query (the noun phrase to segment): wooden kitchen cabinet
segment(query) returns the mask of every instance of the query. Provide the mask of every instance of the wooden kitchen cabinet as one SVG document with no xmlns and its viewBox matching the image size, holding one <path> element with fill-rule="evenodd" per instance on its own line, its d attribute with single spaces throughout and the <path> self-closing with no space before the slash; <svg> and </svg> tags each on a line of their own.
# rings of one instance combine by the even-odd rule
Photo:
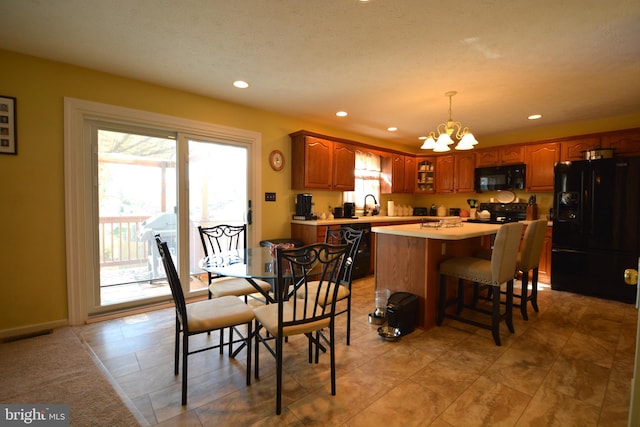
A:
<svg viewBox="0 0 640 427">
<path fill-rule="evenodd" d="M 418 157 L 416 160 L 416 193 L 435 193 L 435 158 L 431 157 L 426 158 L 422 157 Z"/>
<path fill-rule="evenodd" d="M 353 191 L 355 188 L 355 147 L 339 142 L 334 142 L 333 155 L 333 166 L 332 164 L 333 180 L 332 189 L 342 191 Z"/>
<path fill-rule="evenodd" d="M 566 140 L 561 143 L 561 152 L 560 161 L 567 161 L 584 160 L 584 151 L 600 148 L 600 138 L 596 136 L 581 138 Z"/>
<path fill-rule="evenodd" d="M 416 173 L 416 161 L 415 157 L 411 156 L 404 156 L 404 185 L 403 192 L 408 193 L 414 193 L 416 189 L 416 183 L 415 179 Z"/>
<path fill-rule="evenodd" d="M 396 153 L 390 153 L 381 157 L 381 164 L 382 174 L 384 178 L 381 184 L 381 193 L 385 194 L 394 193 L 414 193 L 416 188 L 415 176 L 416 164 L 416 160 L 414 156 L 404 155 Z"/>
<path fill-rule="evenodd" d="M 551 284 L 551 268 L 552 246 L 552 227 L 548 226 L 546 231 L 539 265 L 538 272 L 538 281 L 547 284 Z"/>
<path fill-rule="evenodd" d="M 475 157 L 474 153 L 460 153 L 454 155 L 455 159 L 455 171 L 454 180 L 455 192 L 460 193 L 471 193 L 475 192 L 474 185 L 475 161 Z"/>
<path fill-rule="evenodd" d="M 454 193 L 455 181 L 454 182 L 455 166 L 455 160 L 453 155 L 446 155 L 436 157 L 436 193 L 442 194 L 445 193 Z"/>
<path fill-rule="evenodd" d="M 522 145 L 517 145 L 513 146 L 509 146 L 493 147 L 476 151 L 475 155 L 476 163 L 476 167 L 487 167 L 503 165 L 524 163 L 524 149 Z"/>
<path fill-rule="evenodd" d="M 348 144 L 306 134 L 301 131 L 290 135 L 292 142 L 292 164 L 291 189 L 312 189 L 346 191 L 353 191 L 355 187 L 355 148 Z"/>
<path fill-rule="evenodd" d="M 553 191 L 554 187 L 554 167 L 556 162 L 560 161 L 560 143 L 542 143 L 540 144 L 534 144 L 525 146 L 526 180 L 526 187 L 528 192 L 545 191 Z"/>
<path fill-rule="evenodd" d="M 602 136 L 602 148 L 613 148 L 615 157 L 621 157 L 640 156 L 640 128 L 633 129 L 617 132 L 613 132 Z"/>
<path fill-rule="evenodd" d="M 521 146 L 508 146 L 500 147 L 499 151 L 500 153 L 500 164 L 517 164 L 524 163 L 524 147 L 520 145 Z"/>
<path fill-rule="evenodd" d="M 442 194 L 453 193 L 461 193 L 474 192 L 474 182 L 475 160 L 474 153 L 461 153 L 441 156 L 436 157 L 436 193 Z"/>
</svg>

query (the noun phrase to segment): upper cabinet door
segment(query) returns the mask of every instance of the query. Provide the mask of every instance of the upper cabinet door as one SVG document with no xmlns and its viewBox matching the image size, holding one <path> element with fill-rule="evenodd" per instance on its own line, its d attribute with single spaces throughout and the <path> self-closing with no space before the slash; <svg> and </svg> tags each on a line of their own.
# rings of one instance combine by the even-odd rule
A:
<svg viewBox="0 0 640 427">
<path fill-rule="evenodd" d="M 500 164 L 519 164 L 524 162 L 524 149 L 521 145 L 519 146 L 501 146 L 499 150 L 500 154 Z"/>
<path fill-rule="evenodd" d="M 600 147 L 600 137 L 589 137 L 587 138 L 583 138 L 572 140 L 566 140 L 561 143 L 561 161 L 565 161 L 584 160 L 584 151 L 591 150 Z"/>
<path fill-rule="evenodd" d="M 634 156 L 640 156 L 640 128 L 636 128 L 620 132 L 612 133 L 608 135 L 604 135 L 602 138 L 602 148 L 614 148 L 614 156 L 621 156 L 625 157 Z"/>
<path fill-rule="evenodd" d="M 355 150 L 353 146 L 337 142 L 334 142 L 333 155 L 333 182 L 332 189 L 343 191 L 353 191 L 355 187 Z"/>
<path fill-rule="evenodd" d="M 411 156 L 404 156 L 404 183 L 403 192 L 408 193 L 414 193 L 416 190 L 416 182 L 415 178 L 416 176 L 416 161 L 415 157 Z"/>
<path fill-rule="evenodd" d="M 333 180 L 332 173 L 332 162 L 333 142 L 313 137 L 305 137 L 304 176 L 304 188 L 331 189 Z"/>
<path fill-rule="evenodd" d="M 527 191 L 531 192 L 540 191 L 553 191 L 554 187 L 554 164 L 560 160 L 560 143 L 543 143 L 525 146 L 526 171 L 526 183 Z"/>
<path fill-rule="evenodd" d="M 475 153 L 476 163 L 476 167 L 489 167 L 507 164 L 516 164 L 524 162 L 524 149 L 520 144 L 515 146 L 508 146 L 492 147 L 479 150 Z"/>
<path fill-rule="evenodd" d="M 436 193 L 453 193 L 455 184 L 454 179 L 454 174 L 455 164 L 453 155 L 446 155 L 436 157 Z"/>
<path fill-rule="evenodd" d="M 476 167 L 489 167 L 499 165 L 500 160 L 499 151 L 498 147 L 489 147 L 491 148 L 482 149 L 477 151 L 475 156 L 476 160 Z"/>
<path fill-rule="evenodd" d="M 455 191 L 458 193 L 471 193 L 475 192 L 474 185 L 475 159 L 475 154 L 471 152 L 466 153 L 457 153 L 455 156 Z"/>
</svg>

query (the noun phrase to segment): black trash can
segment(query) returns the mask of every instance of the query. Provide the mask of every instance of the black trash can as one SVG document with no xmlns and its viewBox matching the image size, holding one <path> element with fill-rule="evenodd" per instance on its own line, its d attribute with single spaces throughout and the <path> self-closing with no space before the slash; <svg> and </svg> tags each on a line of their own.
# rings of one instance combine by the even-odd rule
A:
<svg viewBox="0 0 640 427">
<path fill-rule="evenodd" d="M 418 298 L 416 295 L 406 292 L 396 292 L 389 297 L 387 305 L 387 319 L 389 327 L 394 327 L 400 329 L 401 335 L 407 335 L 413 331 L 418 321 Z"/>
</svg>

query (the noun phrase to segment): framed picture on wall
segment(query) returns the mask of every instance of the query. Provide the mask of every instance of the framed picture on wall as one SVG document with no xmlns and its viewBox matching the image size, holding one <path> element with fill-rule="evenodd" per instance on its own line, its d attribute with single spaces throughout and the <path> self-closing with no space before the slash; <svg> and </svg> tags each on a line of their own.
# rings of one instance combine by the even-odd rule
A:
<svg viewBox="0 0 640 427">
<path fill-rule="evenodd" d="M 0 95 L 0 154 L 17 154 L 17 132 L 16 109 L 16 98 L 3 96 Z"/>
</svg>

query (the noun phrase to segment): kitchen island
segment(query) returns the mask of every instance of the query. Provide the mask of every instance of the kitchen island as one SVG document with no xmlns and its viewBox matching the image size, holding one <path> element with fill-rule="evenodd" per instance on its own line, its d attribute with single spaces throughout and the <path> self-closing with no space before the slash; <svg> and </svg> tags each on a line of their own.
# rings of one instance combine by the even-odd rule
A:
<svg viewBox="0 0 640 427">
<path fill-rule="evenodd" d="M 420 224 L 413 224 L 382 226 L 373 226 L 371 231 L 376 234 L 375 279 L 376 289 L 389 289 L 392 293 L 400 291 L 409 292 L 418 296 L 419 302 L 418 326 L 428 330 L 436 325 L 438 281 L 438 266 L 441 261 L 456 256 L 470 256 L 480 249 L 489 247 L 491 236 L 496 234 L 501 225 L 470 223 L 463 223 L 462 226 L 436 228 L 424 227 Z"/>
</svg>

